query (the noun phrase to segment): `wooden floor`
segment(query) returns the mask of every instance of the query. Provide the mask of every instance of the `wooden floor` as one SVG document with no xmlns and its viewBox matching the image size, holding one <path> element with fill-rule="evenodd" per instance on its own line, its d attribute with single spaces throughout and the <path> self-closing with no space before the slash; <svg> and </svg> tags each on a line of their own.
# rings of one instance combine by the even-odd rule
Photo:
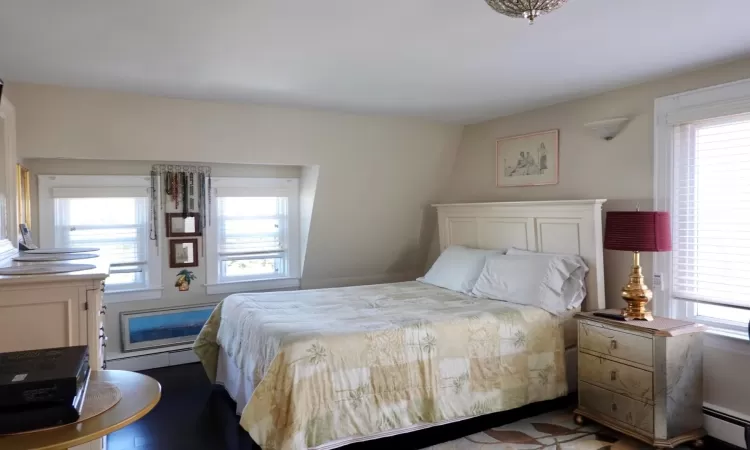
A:
<svg viewBox="0 0 750 450">
<path fill-rule="evenodd" d="M 162 384 L 162 398 L 155 408 L 142 419 L 108 436 L 108 450 L 169 450 L 248 449 L 252 448 L 252 442 L 245 432 L 245 442 L 225 443 L 224 430 L 231 431 L 235 440 L 240 437 L 238 419 L 231 407 L 231 401 L 222 389 L 213 387 L 206 376 L 200 364 L 190 364 L 146 371 L 142 372 L 156 379 Z M 216 426 L 223 421 L 224 425 Z"/>
<path fill-rule="evenodd" d="M 157 379 L 162 384 L 162 399 L 154 409 L 142 419 L 108 436 L 108 450 L 255 450 L 259 449 L 239 425 L 234 403 L 222 388 L 211 385 L 199 363 L 144 371 L 144 373 Z M 573 396 L 559 400 L 527 406 L 516 410 L 494 414 L 458 423 L 381 440 L 352 445 L 344 448 L 350 450 L 371 450 L 389 448 L 404 450 L 417 449 L 456 439 L 477 432 L 564 407 L 574 401 Z M 729 448 L 712 439 L 705 448 L 718 449 Z"/>
</svg>

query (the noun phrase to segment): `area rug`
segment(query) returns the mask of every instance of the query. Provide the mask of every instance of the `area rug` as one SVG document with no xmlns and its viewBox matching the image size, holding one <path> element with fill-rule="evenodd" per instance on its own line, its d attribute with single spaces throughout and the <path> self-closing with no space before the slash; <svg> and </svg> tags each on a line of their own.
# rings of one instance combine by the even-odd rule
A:
<svg viewBox="0 0 750 450">
<path fill-rule="evenodd" d="M 479 433 L 457 440 L 430 447 L 429 450 L 540 450 L 544 449 L 555 450 L 631 450 L 650 449 L 650 446 L 594 424 L 588 423 L 582 426 L 575 424 L 572 409 L 551 412 Z"/>
</svg>

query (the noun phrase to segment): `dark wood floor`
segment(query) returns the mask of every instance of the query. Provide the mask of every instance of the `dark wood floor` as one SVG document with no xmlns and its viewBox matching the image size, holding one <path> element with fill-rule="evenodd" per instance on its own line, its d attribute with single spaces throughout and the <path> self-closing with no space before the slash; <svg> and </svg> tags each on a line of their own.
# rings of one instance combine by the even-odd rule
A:
<svg viewBox="0 0 750 450">
<path fill-rule="evenodd" d="M 211 385 L 199 363 L 146 371 L 142 372 L 160 381 L 162 388 L 162 399 L 154 409 L 142 419 L 110 435 L 108 439 L 108 450 L 255 450 L 259 449 L 239 425 L 234 403 L 222 388 Z M 532 405 L 512 411 L 499 413 L 436 428 L 366 443 L 352 445 L 344 448 L 350 450 L 371 450 L 389 448 L 404 450 L 417 449 L 454 439 L 572 404 L 573 397 Z M 707 442 L 707 449 L 728 449 L 714 440 Z"/>
<path fill-rule="evenodd" d="M 211 419 L 211 412 L 221 412 L 229 407 L 231 400 L 221 401 L 220 397 L 225 394 L 221 389 L 212 387 L 200 364 L 190 364 L 146 371 L 142 372 L 158 380 L 162 386 L 162 398 L 155 408 L 142 419 L 108 436 L 108 450 L 200 450 L 228 448 L 225 444 L 220 428 L 213 425 L 218 422 Z M 231 420 L 237 426 L 237 419 L 231 410 L 229 415 L 225 415 L 224 420 Z M 248 435 L 244 448 L 251 448 L 251 442 Z"/>
</svg>

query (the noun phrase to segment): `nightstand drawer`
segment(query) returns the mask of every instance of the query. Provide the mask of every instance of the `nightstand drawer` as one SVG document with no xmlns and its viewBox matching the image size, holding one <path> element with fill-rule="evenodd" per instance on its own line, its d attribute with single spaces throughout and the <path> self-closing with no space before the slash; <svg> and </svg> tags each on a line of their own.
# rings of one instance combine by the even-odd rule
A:
<svg viewBox="0 0 750 450">
<path fill-rule="evenodd" d="M 579 379 L 608 390 L 631 397 L 653 401 L 653 376 L 652 372 L 637 368 L 601 357 L 579 352 L 578 358 L 579 372 Z"/>
<path fill-rule="evenodd" d="M 580 348 L 630 361 L 641 364 L 646 366 L 653 367 L 653 342 L 651 338 L 607 328 L 582 320 L 579 324 L 579 346 Z"/>
<path fill-rule="evenodd" d="M 633 399 L 595 386 L 585 382 L 579 381 L 579 402 L 581 407 L 592 412 L 600 414 L 629 427 L 637 429 L 649 435 L 653 435 L 654 427 L 654 407 L 646 402 Z"/>
</svg>

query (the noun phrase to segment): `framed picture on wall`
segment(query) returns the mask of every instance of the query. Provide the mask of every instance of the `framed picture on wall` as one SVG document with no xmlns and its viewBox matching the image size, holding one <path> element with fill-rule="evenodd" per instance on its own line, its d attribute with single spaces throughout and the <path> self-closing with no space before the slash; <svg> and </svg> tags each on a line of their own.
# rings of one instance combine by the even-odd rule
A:
<svg viewBox="0 0 750 450">
<path fill-rule="evenodd" d="M 559 183 L 559 130 L 550 130 L 535 133 L 499 139 L 496 144 L 496 182 L 498 187 L 551 185 Z"/>
<path fill-rule="evenodd" d="M 167 237 L 180 237 L 201 236 L 201 217 L 200 213 L 188 213 L 186 217 L 181 213 L 166 213 Z"/>
<path fill-rule="evenodd" d="M 194 238 L 195 239 L 179 239 L 169 240 L 170 268 L 198 267 L 198 240 Z"/>
</svg>

